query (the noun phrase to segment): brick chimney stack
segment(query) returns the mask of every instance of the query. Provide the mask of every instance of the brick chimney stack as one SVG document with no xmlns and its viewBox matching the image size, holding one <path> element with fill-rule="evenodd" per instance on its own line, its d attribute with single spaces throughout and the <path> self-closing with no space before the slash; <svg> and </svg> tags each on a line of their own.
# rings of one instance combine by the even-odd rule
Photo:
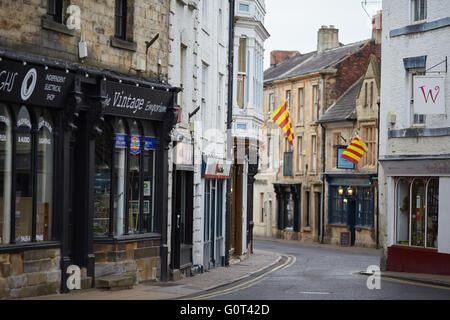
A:
<svg viewBox="0 0 450 320">
<path fill-rule="evenodd" d="M 296 51 L 286 51 L 274 50 L 276 51 L 271 51 L 271 67 L 272 67 L 285 60 L 291 57 L 300 55 L 300 52 Z"/>
<path fill-rule="evenodd" d="M 372 23 L 373 27 L 372 32 L 372 40 L 374 40 L 376 45 L 376 55 L 378 59 L 381 59 L 381 53 L 382 33 L 382 12 L 380 9 L 374 17 L 373 15 Z"/>
<path fill-rule="evenodd" d="M 339 30 L 334 27 L 334 25 L 330 25 L 329 27 L 324 25 L 319 29 L 318 34 L 317 52 L 322 52 L 326 50 L 335 48 L 340 46 L 339 39 Z"/>
</svg>

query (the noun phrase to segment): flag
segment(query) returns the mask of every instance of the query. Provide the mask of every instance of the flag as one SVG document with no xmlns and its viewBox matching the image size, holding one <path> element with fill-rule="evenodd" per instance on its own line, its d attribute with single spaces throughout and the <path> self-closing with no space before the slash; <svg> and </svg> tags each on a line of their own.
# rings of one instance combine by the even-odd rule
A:
<svg viewBox="0 0 450 320">
<path fill-rule="evenodd" d="M 293 145 L 294 134 L 293 131 L 291 121 L 287 107 L 287 101 L 284 101 L 270 116 L 270 118 L 276 123 L 280 126 L 280 128 L 284 131 L 288 138 L 289 144 Z"/>
<path fill-rule="evenodd" d="M 368 150 L 364 143 L 362 141 L 357 135 L 354 139 L 343 153 L 342 152 L 341 158 L 345 159 L 351 162 L 356 165 L 358 164 L 363 156 Z"/>
</svg>

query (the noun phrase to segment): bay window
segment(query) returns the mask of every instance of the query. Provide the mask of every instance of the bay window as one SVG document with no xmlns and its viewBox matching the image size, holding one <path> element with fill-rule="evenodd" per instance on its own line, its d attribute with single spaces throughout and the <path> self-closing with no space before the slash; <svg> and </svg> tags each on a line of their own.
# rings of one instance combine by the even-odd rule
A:
<svg viewBox="0 0 450 320">
<path fill-rule="evenodd" d="M 437 248 L 438 216 L 439 180 L 434 178 L 399 178 L 396 182 L 396 244 L 432 248 Z"/>
</svg>

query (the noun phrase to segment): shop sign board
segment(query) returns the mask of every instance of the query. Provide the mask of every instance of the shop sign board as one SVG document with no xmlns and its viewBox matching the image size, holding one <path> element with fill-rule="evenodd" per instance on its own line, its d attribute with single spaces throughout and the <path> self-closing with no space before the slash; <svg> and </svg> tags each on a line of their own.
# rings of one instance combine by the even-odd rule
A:
<svg viewBox="0 0 450 320">
<path fill-rule="evenodd" d="M 7 59 L 0 60 L 0 100 L 21 104 L 34 105 L 63 108 L 69 93 L 72 89 L 74 77 L 73 73 L 67 72 L 66 71 L 24 62 L 20 62 Z"/>
<path fill-rule="evenodd" d="M 445 101 L 445 78 L 442 76 L 431 76 L 428 75 L 424 76 L 414 76 L 414 112 L 417 114 L 446 114 Z"/>
<path fill-rule="evenodd" d="M 107 81 L 106 86 L 106 99 L 105 103 L 106 107 L 105 114 L 152 120 L 162 121 L 168 108 L 172 106 L 173 98 L 173 93 L 165 91 L 119 83 Z"/>
<path fill-rule="evenodd" d="M 229 175 L 230 175 L 231 165 L 231 161 L 222 160 L 208 157 L 206 163 L 204 167 L 204 173 L 203 175 L 205 179 L 228 179 Z"/>
</svg>

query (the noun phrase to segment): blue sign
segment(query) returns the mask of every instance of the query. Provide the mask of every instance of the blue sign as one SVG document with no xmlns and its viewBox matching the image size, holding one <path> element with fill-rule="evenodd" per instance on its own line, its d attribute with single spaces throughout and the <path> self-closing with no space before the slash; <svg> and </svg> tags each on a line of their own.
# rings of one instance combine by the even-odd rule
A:
<svg viewBox="0 0 450 320">
<path fill-rule="evenodd" d="M 337 168 L 340 169 L 354 169 L 355 167 L 355 165 L 351 162 L 341 157 L 346 148 L 338 148 L 337 153 L 338 151 L 337 157 L 338 155 L 337 164 Z"/>
<path fill-rule="evenodd" d="M 133 155 L 138 155 L 141 151 L 141 137 L 139 136 L 132 136 L 130 139 L 130 153 Z"/>
<path fill-rule="evenodd" d="M 127 135 L 125 134 L 116 134 L 115 141 L 115 148 L 126 148 L 127 146 Z"/>
<path fill-rule="evenodd" d="M 152 137 L 147 137 L 146 135 L 145 140 L 145 144 L 144 149 L 147 150 L 156 150 L 156 138 Z"/>
</svg>

